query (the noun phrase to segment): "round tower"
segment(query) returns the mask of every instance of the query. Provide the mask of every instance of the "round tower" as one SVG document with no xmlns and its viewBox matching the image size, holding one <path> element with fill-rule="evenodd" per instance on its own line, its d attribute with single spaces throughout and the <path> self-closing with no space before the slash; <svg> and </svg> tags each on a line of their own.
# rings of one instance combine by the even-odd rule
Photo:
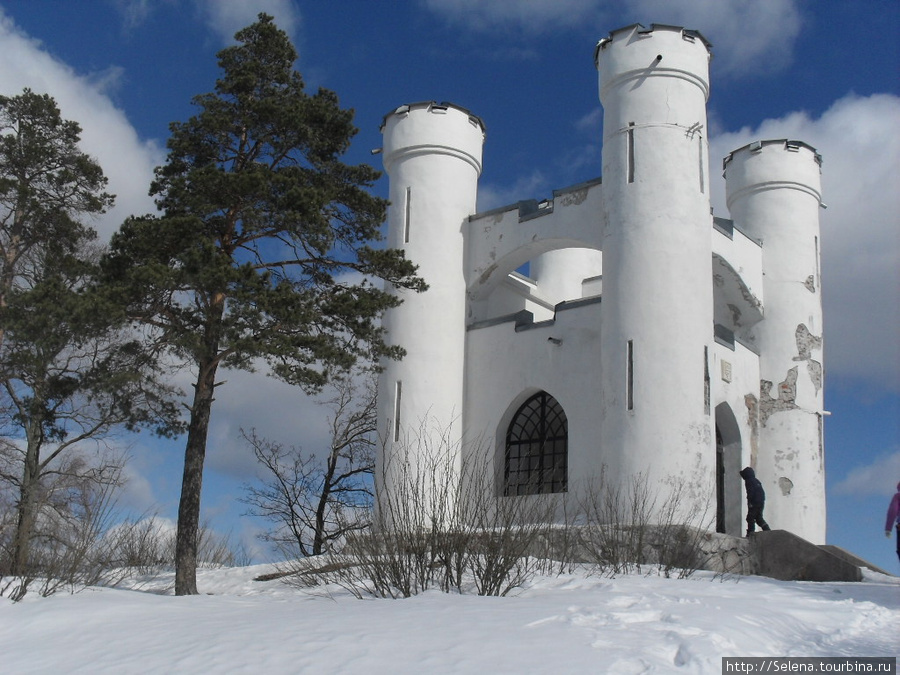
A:
<svg viewBox="0 0 900 675">
<path fill-rule="evenodd" d="M 391 476 L 400 471 L 418 471 L 417 454 L 425 450 L 453 454 L 441 464 L 458 468 L 463 400 L 465 327 L 464 222 L 475 211 L 478 178 L 481 171 L 485 127 L 480 119 L 460 107 L 446 103 L 425 102 L 401 106 L 383 118 L 383 164 L 389 176 L 389 197 L 387 246 L 405 251 L 406 257 L 418 265 L 418 273 L 430 287 L 424 294 L 398 290 L 404 302 L 384 315 L 387 340 L 406 349 L 403 360 L 386 362 L 379 379 L 378 418 L 381 453 L 376 470 L 378 490 L 391 489 Z"/>
<path fill-rule="evenodd" d="M 529 276 L 537 283 L 541 296 L 555 304 L 568 300 L 577 300 L 584 296 L 583 288 L 585 279 L 599 277 L 602 272 L 602 255 L 600 251 L 582 248 L 569 248 L 549 251 L 530 261 Z"/>
<path fill-rule="evenodd" d="M 706 359 L 713 337 L 711 241 L 706 103 L 708 96 L 709 44 L 699 33 L 678 27 L 654 25 L 648 29 L 636 24 L 613 32 L 597 45 L 595 57 L 604 112 L 602 158 L 604 211 L 602 215 L 603 287 L 601 334 L 601 397 L 604 417 L 598 451 L 613 477 L 625 483 L 639 472 L 650 478 L 650 488 L 664 494 L 672 481 L 694 488 L 691 497 L 700 497 L 704 489 L 713 489 L 715 449 L 710 415 Z"/>
<path fill-rule="evenodd" d="M 764 320 L 756 328 L 756 340 L 760 355 L 760 388 L 758 405 L 759 441 L 755 465 L 756 473 L 766 489 L 766 517 L 773 528 L 788 530 L 817 544 L 825 543 L 826 524 L 822 416 L 823 412 L 822 307 L 820 283 L 820 246 L 819 211 L 821 204 L 820 157 L 814 148 L 797 141 L 774 140 L 756 142 L 733 152 L 725 160 L 726 196 L 731 218 L 751 236 L 762 242 Z"/>
</svg>

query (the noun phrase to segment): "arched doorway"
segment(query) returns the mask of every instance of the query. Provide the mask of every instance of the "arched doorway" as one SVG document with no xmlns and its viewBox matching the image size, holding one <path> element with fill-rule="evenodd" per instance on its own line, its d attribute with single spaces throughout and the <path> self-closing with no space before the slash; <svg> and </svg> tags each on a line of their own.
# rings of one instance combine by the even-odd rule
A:
<svg viewBox="0 0 900 675">
<path fill-rule="evenodd" d="M 716 532 L 739 536 L 742 532 L 741 511 L 741 480 L 739 474 L 742 458 L 740 431 L 737 421 L 731 408 L 727 403 L 720 403 L 715 410 L 716 450 L 716 467 L 715 471 L 716 493 Z"/>
</svg>

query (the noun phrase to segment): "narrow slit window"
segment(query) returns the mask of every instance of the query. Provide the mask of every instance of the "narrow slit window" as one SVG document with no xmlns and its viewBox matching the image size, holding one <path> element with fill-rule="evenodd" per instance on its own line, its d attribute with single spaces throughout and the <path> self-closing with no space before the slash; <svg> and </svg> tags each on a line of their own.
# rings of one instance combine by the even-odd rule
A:
<svg viewBox="0 0 900 675">
<path fill-rule="evenodd" d="M 626 398 L 627 410 L 634 410 L 634 357 L 633 340 L 628 340 L 626 351 Z"/>
<path fill-rule="evenodd" d="M 815 258 L 816 284 L 817 289 L 821 287 L 820 267 L 819 236 L 815 236 L 814 239 L 815 252 L 814 250 Z"/>
<path fill-rule="evenodd" d="M 711 385 L 709 363 L 708 347 L 704 345 L 704 408 L 705 414 L 710 414 L 711 410 Z"/>
<path fill-rule="evenodd" d="M 705 193 L 704 159 L 704 150 L 703 137 L 698 135 L 699 143 L 698 145 L 699 149 L 699 175 L 700 189 L 701 195 Z"/>
<path fill-rule="evenodd" d="M 411 187 L 407 187 L 405 194 L 404 228 L 403 229 L 403 243 L 409 243 L 410 239 L 410 219 L 411 209 L 410 205 L 411 193 Z"/>
<path fill-rule="evenodd" d="M 626 132 L 626 157 L 627 183 L 634 183 L 634 122 L 629 122 L 629 127 Z"/>
<path fill-rule="evenodd" d="M 400 438 L 401 419 L 400 416 L 401 406 L 402 386 L 402 382 L 398 380 L 395 385 L 394 417 L 393 434 L 393 439 L 396 443 Z"/>
</svg>

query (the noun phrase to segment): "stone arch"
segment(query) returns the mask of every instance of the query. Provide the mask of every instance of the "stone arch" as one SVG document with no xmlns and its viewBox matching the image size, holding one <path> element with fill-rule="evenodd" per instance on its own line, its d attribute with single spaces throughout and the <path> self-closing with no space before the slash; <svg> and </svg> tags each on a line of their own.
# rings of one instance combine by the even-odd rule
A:
<svg viewBox="0 0 900 675">
<path fill-rule="evenodd" d="M 501 282 L 511 273 L 526 263 L 544 253 L 571 248 L 579 248 L 601 250 L 598 246 L 589 241 L 563 238 L 547 238 L 524 242 L 520 245 L 507 251 L 478 273 L 468 287 L 467 292 L 469 299 L 475 302 L 486 299 Z"/>
<path fill-rule="evenodd" d="M 716 454 L 715 469 L 716 531 L 737 536 L 742 533 L 741 508 L 742 501 L 741 480 L 739 475 L 742 459 L 742 444 L 739 425 L 729 404 L 722 402 L 715 409 Z"/>
</svg>

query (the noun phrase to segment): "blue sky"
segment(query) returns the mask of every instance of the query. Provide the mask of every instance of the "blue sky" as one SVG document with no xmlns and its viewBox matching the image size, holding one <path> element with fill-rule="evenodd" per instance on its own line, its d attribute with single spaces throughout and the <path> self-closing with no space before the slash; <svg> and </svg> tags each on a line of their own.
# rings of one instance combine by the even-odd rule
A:
<svg viewBox="0 0 900 675">
<path fill-rule="evenodd" d="M 529 198 L 549 197 L 552 190 L 599 176 L 601 112 L 592 57 L 594 44 L 612 30 L 635 22 L 676 24 L 701 31 L 713 45 L 709 113 L 713 167 L 731 150 L 758 138 L 796 138 L 814 145 L 824 157 L 822 230 L 826 388 L 826 456 L 829 540 L 896 572 L 893 544 L 883 538 L 884 512 L 900 476 L 900 195 L 900 3 L 893 0 L 419 0 L 321 2 L 309 0 L 0 0 L 0 94 L 15 95 L 25 87 L 54 95 L 66 117 L 83 125 L 83 147 L 100 161 L 118 198 L 116 209 L 95 224 L 105 238 L 129 215 L 155 210 L 147 192 L 153 167 L 164 162 L 168 124 L 192 115 L 191 96 L 211 91 L 218 73 L 215 55 L 238 29 L 266 10 L 292 36 L 300 54 L 298 66 L 310 88 L 322 86 L 336 91 L 344 107 L 354 108 L 359 129 L 347 161 L 377 163 L 370 150 L 381 146 L 379 126 L 383 116 L 399 104 L 424 100 L 452 101 L 482 117 L 488 129 L 479 205 L 483 209 Z M 240 517 L 239 486 L 255 472 L 252 455 L 239 439 L 238 428 L 254 426 L 271 439 L 313 448 L 325 438 L 324 411 L 290 389 L 258 374 L 227 373 L 214 410 L 204 487 L 204 515 L 213 526 L 250 539 L 259 522 Z M 140 436 L 119 439 L 131 448 L 130 483 L 123 503 L 137 510 L 157 509 L 162 516 L 174 518 L 180 486 L 182 442 L 162 443 Z M 723 185 L 715 173 L 714 200 L 717 215 L 725 216 Z M 384 178 L 376 189 L 386 195 Z"/>
</svg>

